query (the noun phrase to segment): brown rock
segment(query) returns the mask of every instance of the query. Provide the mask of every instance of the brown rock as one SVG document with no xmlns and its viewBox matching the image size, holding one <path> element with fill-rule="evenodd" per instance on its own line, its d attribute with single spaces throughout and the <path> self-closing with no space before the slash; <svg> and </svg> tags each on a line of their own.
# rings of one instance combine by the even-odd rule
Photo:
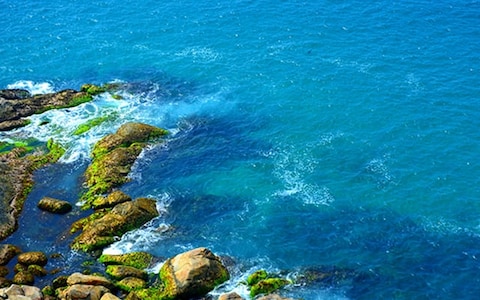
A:
<svg viewBox="0 0 480 300">
<path fill-rule="evenodd" d="M 117 205 L 109 212 L 102 217 L 93 221 L 84 227 L 82 233 L 76 237 L 72 245 L 73 249 L 88 251 L 102 248 L 114 242 L 115 237 L 119 236 L 144 224 L 158 215 L 156 208 L 156 200 L 145 198 L 139 198 L 135 200 L 122 203 Z"/>
<path fill-rule="evenodd" d="M 119 300 L 121 299 L 111 293 L 105 293 L 101 298 L 100 300 Z"/>
<path fill-rule="evenodd" d="M 70 286 L 77 285 L 103 286 L 113 291 L 114 287 L 113 283 L 106 278 L 102 276 L 90 275 L 85 275 L 77 272 L 70 275 L 67 280 L 67 284 Z"/>
<path fill-rule="evenodd" d="M 91 285 L 79 284 L 75 284 L 62 291 L 59 296 L 60 299 L 71 300 L 101 300 L 102 296 L 110 292 L 110 290 L 103 286 Z"/>
<path fill-rule="evenodd" d="M 10 244 L 3 244 L 1 245 L 0 246 L 0 265 L 4 265 L 8 264 L 8 262 L 18 254 L 22 252 L 21 251 L 20 248 Z"/>
<path fill-rule="evenodd" d="M 270 294 L 268 295 L 262 296 L 256 299 L 259 300 L 295 300 L 292 298 L 286 298 L 279 296 L 281 295 L 275 294 Z"/>
<path fill-rule="evenodd" d="M 12 280 L 15 283 L 21 285 L 33 285 L 34 283 L 34 275 L 31 273 L 27 271 L 22 271 L 15 274 Z"/>
<path fill-rule="evenodd" d="M 36 251 L 32 251 L 34 252 L 25 252 L 18 255 L 18 263 L 28 266 L 29 265 L 34 265 L 45 266 L 47 263 L 48 259 L 46 255 L 42 252 Z"/>
<path fill-rule="evenodd" d="M 100 209 L 109 207 L 113 207 L 118 204 L 133 200 L 128 195 L 119 190 L 115 190 L 106 197 L 99 197 L 95 200 L 93 201 L 92 205 L 94 209 Z"/>
<path fill-rule="evenodd" d="M 127 277 L 134 277 L 145 280 L 149 277 L 146 271 L 138 269 L 133 267 L 121 265 L 109 265 L 106 269 L 106 273 L 116 280 L 120 280 Z"/>
<path fill-rule="evenodd" d="M 220 295 L 218 299 L 219 300 L 244 300 L 241 296 L 234 292 L 230 292 L 232 293 L 224 294 Z"/>
<path fill-rule="evenodd" d="M 160 271 L 160 277 L 165 285 L 164 292 L 167 297 L 178 298 L 182 298 L 199 297 L 203 296 L 212 290 L 218 285 L 229 279 L 229 274 L 227 270 L 223 265 L 219 258 L 206 248 L 199 248 L 180 254 L 167 260 L 162 267 Z"/>
<path fill-rule="evenodd" d="M 72 206 L 69 202 L 49 197 L 44 197 L 39 201 L 38 206 L 41 210 L 47 211 L 53 213 L 60 214 L 64 214 L 69 212 L 72 210 Z"/>
</svg>

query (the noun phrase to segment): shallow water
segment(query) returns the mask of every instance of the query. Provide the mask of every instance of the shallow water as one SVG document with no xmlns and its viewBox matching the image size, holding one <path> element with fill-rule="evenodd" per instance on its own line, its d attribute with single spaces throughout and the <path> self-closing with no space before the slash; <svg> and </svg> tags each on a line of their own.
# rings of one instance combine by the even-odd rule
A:
<svg viewBox="0 0 480 300">
<path fill-rule="evenodd" d="M 113 1 L 36 1 L 20 1 L 4 3 L 0 23 L 5 29 L 0 37 L 0 87 L 25 87 L 36 93 L 78 87 L 85 82 L 103 83 L 117 80 L 132 84 L 119 102 L 104 94 L 91 103 L 73 109 L 53 111 L 32 117 L 34 125 L 48 118 L 52 122 L 38 130 L 33 126 L 0 135 L 2 139 L 32 136 L 45 141 L 52 136 L 69 148 L 58 166 L 39 171 L 36 177 L 39 183 L 28 199 L 25 213 L 37 215 L 35 223 L 28 217 L 21 218 L 20 231 L 7 240 L 30 250 L 40 245 L 53 253 L 57 244 L 46 237 L 62 231 L 43 224 L 35 203 L 44 195 L 61 197 L 75 203 L 81 184 L 81 173 L 89 159 L 89 152 L 96 141 L 128 121 L 140 121 L 168 129 L 171 133 L 165 144 L 150 146 L 136 163 L 129 183 L 121 188 L 134 197 L 155 196 L 162 214 L 148 226 L 129 234 L 106 251 L 115 252 L 146 250 L 164 258 L 198 246 L 207 246 L 219 254 L 233 257 L 240 264 L 226 291 L 250 271 L 259 268 L 295 272 L 307 267 L 332 266 L 354 270 L 363 276 L 336 285 L 292 287 L 285 294 L 306 299 L 439 298 L 474 298 L 478 293 L 479 250 L 480 170 L 478 163 L 480 113 L 478 109 L 480 57 L 480 5 L 479 1 L 435 2 L 382 1 L 372 4 L 359 1 L 336 3 L 329 1 L 255 1 L 207 2 L 179 1 L 172 3 Z M 119 117 L 79 137 L 72 138 L 71 131 L 86 120 L 110 112 Z M 58 217 L 54 222 L 63 225 L 69 221 Z M 67 248 L 65 257 L 76 257 Z"/>
</svg>

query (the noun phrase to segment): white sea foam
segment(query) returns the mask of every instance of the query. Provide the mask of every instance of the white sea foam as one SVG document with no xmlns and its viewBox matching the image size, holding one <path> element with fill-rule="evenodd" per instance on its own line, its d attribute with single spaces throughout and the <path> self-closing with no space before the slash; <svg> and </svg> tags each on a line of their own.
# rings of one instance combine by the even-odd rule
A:
<svg viewBox="0 0 480 300">
<path fill-rule="evenodd" d="M 22 80 L 16 82 L 12 84 L 7 85 L 8 90 L 9 89 L 24 89 L 28 91 L 33 95 L 38 94 L 54 93 L 54 89 L 53 87 L 50 83 L 46 82 L 42 82 L 38 83 L 31 81 L 26 80 Z"/>
<path fill-rule="evenodd" d="M 335 199 L 328 187 L 315 183 L 310 181 L 311 174 L 317 171 L 317 166 L 320 162 L 313 156 L 311 147 L 307 146 L 299 151 L 293 147 L 280 148 L 276 150 L 269 151 L 268 155 L 272 156 L 274 163 L 274 176 L 278 178 L 283 184 L 283 188 L 274 192 L 272 196 L 283 197 L 287 197 L 294 196 L 300 198 L 305 205 L 316 205 L 314 206 L 330 205 Z M 323 145 L 324 142 L 322 138 L 320 145 Z"/>
</svg>

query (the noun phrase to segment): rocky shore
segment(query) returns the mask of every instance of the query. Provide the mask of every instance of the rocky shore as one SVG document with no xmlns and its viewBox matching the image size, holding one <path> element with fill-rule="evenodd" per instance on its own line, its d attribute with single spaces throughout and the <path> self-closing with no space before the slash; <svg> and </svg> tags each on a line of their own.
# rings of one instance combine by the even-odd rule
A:
<svg viewBox="0 0 480 300">
<path fill-rule="evenodd" d="M 162 143 L 164 137 L 169 134 L 166 130 L 142 123 L 125 123 L 116 132 L 106 136 L 96 143 L 91 154 L 92 160 L 85 173 L 85 190 L 78 200 L 88 215 L 73 222 L 69 231 L 72 250 L 88 254 L 94 261 L 102 266 L 101 271 L 86 275 L 78 265 L 78 272 L 56 277 L 46 286 L 36 286 L 36 278 L 56 274 L 47 268 L 50 258 L 40 249 L 24 252 L 15 245 L 0 243 L 0 298 L 5 299 L 169 299 L 198 299 L 211 298 L 208 294 L 229 280 L 232 266 L 224 261 L 233 261 L 219 257 L 207 248 L 192 249 L 165 260 L 158 274 L 151 273 L 153 265 L 162 260 L 144 252 L 136 252 L 119 255 L 102 255 L 102 250 L 127 232 L 138 228 L 157 216 L 156 199 L 144 198 L 133 199 L 117 188 L 128 181 L 128 175 L 134 162 L 146 146 L 151 143 Z M 18 229 L 17 221 L 28 194 L 34 185 L 33 172 L 49 164 L 55 163 L 64 153 L 62 146 L 51 140 L 45 144 L 38 142 L 15 144 L 0 141 L 0 242 Z M 10 130 L 29 124 L 28 116 L 49 110 L 70 107 L 92 100 L 98 94 L 116 90 L 110 85 L 100 86 L 85 84 L 79 91 L 68 90 L 42 95 L 32 95 L 26 90 L 0 90 L 0 131 Z M 295 284 L 335 282 L 354 278 L 359 275 L 347 270 L 330 269 L 326 270 L 312 270 L 297 278 L 297 283 L 279 274 L 269 274 L 264 270 L 259 270 L 250 275 L 245 282 L 238 282 L 250 292 L 250 298 L 261 299 L 286 299 L 274 293 Z M 69 214 L 72 210 L 72 205 L 66 201 L 45 195 L 38 204 L 39 209 L 55 214 Z M 244 299 L 239 295 L 233 292 L 220 295 L 218 299 Z"/>
</svg>

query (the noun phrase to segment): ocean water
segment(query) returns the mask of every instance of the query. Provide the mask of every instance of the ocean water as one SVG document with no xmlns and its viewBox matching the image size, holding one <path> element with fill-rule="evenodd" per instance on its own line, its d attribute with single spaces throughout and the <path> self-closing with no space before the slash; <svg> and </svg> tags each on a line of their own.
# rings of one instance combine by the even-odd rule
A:
<svg viewBox="0 0 480 300">
<path fill-rule="evenodd" d="M 2 140 L 32 137 L 47 141 L 51 136 L 69 149 L 58 164 L 36 172 L 37 184 L 28 199 L 18 232 L 6 240 L 28 250 L 63 251 L 66 262 L 80 256 L 62 245 L 68 223 L 83 214 L 79 211 L 54 220 L 38 211 L 34 204 L 44 195 L 60 197 L 75 203 L 81 188 L 81 175 L 89 162 L 89 152 L 96 141 L 130 120 L 167 128 L 171 133 L 164 144 L 151 145 L 138 159 L 123 190 L 134 197 L 147 196 L 157 199 L 160 216 L 143 228 L 129 233 L 105 251 L 112 253 L 143 250 L 164 258 L 203 245 L 218 254 L 230 257 L 236 262 L 231 280 L 213 295 L 233 290 L 245 296 L 247 291 L 237 283 L 259 267 L 294 277 L 306 269 L 341 269 L 354 274 L 342 280 L 291 286 L 280 292 L 285 296 L 307 299 L 476 299 L 480 293 L 480 164 L 477 157 L 480 152 L 480 1 L 308 1 L 119 1 L 5 1 L 0 1 L 0 88 L 23 87 L 37 94 L 69 88 L 79 89 L 83 83 L 128 82 L 129 88 L 122 91 L 123 101 L 104 94 L 76 108 L 52 111 L 31 117 L 33 125 L 0 135 Z M 103 114 L 113 114 L 116 118 L 78 137 L 71 137 L 76 125 Z M 51 123 L 39 128 L 34 126 L 45 120 Z"/>
</svg>

